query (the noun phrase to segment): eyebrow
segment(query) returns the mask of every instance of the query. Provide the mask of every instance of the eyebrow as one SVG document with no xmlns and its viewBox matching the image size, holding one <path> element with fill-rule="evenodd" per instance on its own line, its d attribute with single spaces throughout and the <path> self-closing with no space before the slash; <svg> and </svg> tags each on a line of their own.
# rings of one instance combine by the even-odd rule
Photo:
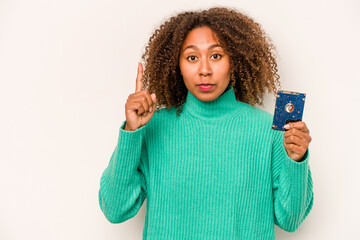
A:
<svg viewBox="0 0 360 240">
<path fill-rule="evenodd" d="M 197 48 L 195 45 L 190 45 L 186 47 L 182 50 L 184 51 L 189 48 L 194 48 L 192 49 L 198 50 L 198 46 Z M 223 47 L 219 44 L 215 44 L 211 45 L 208 49 L 208 50 L 212 49 L 216 47 L 221 47 L 221 48 Z"/>
</svg>

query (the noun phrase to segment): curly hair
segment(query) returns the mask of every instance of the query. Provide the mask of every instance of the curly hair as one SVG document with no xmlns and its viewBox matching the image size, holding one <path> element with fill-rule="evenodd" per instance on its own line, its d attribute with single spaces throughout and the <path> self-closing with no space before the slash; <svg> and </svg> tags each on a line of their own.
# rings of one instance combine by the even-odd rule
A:
<svg viewBox="0 0 360 240">
<path fill-rule="evenodd" d="M 230 72 L 231 76 L 229 85 L 233 87 L 237 101 L 241 101 L 251 105 L 259 104 L 263 106 L 263 98 L 266 89 L 275 95 L 280 85 L 279 77 L 275 57 L 275 47 L 271 42 L 271 40 L 262 29 L 260 24 L 244 14 L 232 9 L 227 8 L 215 7 L 207 10 L 183 12 L 165 21 L 151 36 L 142 56 L 145 66 L 143 81 L 144 88 L 157 95 L 156 111 L 162 106 L 170 109 L 173 105 L 177 110 L 177 117 L 181 113 L 187 94 L 188 90 L 185 85 L 180 71 L 179 60 L 182 45 L 187 35 L 192 29 L 205 26 L 209 27 L 217 36 L 221 45 L 224 46 L 224 51 L 229 54 L 230 60 Z"/>
</svg>

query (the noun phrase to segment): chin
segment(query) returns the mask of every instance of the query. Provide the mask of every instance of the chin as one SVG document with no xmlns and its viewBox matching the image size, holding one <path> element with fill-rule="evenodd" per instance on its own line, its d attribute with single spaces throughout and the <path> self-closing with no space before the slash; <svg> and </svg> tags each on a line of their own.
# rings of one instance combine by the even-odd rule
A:
<svg viewBox="0 0 360 240">
<path fill-rule="evenodd" d="M 210 94 L 206 93 L 199 93 L 201 94 L 196 97 L 202 101 L 206 101 L 207 102 L 215 100 L 218 96 L 217 97 L 215 93 Z"/>
</svg>

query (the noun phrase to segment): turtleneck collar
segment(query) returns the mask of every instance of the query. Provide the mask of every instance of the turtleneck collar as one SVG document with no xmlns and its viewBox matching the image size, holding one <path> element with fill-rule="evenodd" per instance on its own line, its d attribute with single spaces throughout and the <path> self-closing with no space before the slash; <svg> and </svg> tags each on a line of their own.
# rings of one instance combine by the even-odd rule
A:
<svg viewBox="0 0 360 240">
<path fill-rule="evenodd" d="M 213 100 L 208 102 L 202 101 L 197 99 L 189 90 L 187 94 L 186 101 L 183 105 L 183 111 L 189 114 L 194 117 L 206 120 L 218 120 L 231 117 L 238 113 L 241 107 L 243 107 L 245 103 L 240 102 L 236 100 L 235 93 L 232 86 L 230 84 L 221 96 Z"/>
</svg>

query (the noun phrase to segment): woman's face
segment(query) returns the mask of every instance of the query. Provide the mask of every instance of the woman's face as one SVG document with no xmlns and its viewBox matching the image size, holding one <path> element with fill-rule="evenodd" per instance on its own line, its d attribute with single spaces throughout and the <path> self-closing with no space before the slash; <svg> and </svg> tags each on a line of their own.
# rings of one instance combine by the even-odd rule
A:
<svg viewBox="0 0 360 240">
<path fill-rule="evenodd" d="M 209 27 L 199 27 L 190 31 L 185 39 L 181 50 L 179 64 L 180 70 L 187 88 L 196 98 L 202 101 L 210 101 L 214 100 L 222 94 L 230 83 L 230 65 L 229 56 L 220 45 L 216 35 Z M 206 86 L 201 84 L 211 84 Z"/>
</svg>

